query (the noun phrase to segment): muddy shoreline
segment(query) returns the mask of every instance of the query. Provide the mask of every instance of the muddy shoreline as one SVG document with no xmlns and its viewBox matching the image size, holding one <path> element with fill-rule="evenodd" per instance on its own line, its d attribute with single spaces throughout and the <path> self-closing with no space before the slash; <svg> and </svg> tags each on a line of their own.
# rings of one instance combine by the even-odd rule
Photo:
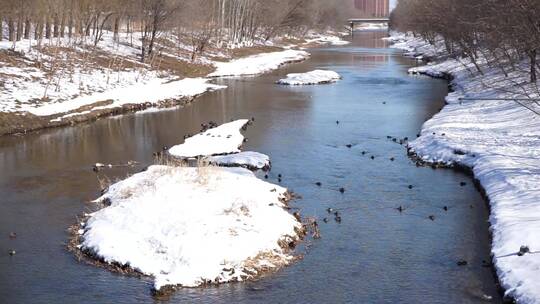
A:
<svg viewBox="0 0 540 304">
<path fill-rule="evenodd" d="M 96 121 L 102 118 L 106 118 L 143 111 L 149 109 L 164 109 L 178 107 L 183 107 L 190 104 L 197 98 L 205 93 L 194 96 L 171 100 L 163 101 L 158 103 L 128 104 L 116 108 L 97 110 L 90 113 L 81 113 L 85 109 L 79 109 L 75 111 L 49 116 L 38 116 L 28 113 L 22 113 L 18 112 L 10 113 L 0 113 L 0 136 L 10 135 L 19 136 L 41 130 L 69 126 Z M 107 100 L 101 103 L 89 105 L 89 107 L 98 106 L 102 104 L 107 104 Z M 58 118 L 71 114 L 75 115 L 54 121 Z"/>
</svg>

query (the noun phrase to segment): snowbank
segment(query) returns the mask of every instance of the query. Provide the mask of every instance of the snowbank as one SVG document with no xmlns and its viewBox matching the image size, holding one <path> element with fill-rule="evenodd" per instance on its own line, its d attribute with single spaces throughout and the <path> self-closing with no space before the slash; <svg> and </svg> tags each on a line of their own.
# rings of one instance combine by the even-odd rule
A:
<svg viewBox="0 0 540 304">
<path fill-rule="evenodd" d="M 246 119 L 242 119 L 221 125 L 186 139 L 184 143 L 170 148 L 168 152 L 171 156 L 179 158 L 193 158 L 201 156 L 209 156 L 236 153 L 240 153 L 240 147 L 244 141 L 244 137 L 239 131 L 250 121 Z"/>
<path fill-rule="evenodd" d="M 94 104 L 103 101 L 111 101 L 110 104 L 103 106 L 96 106 L 86 112 L 111 108 L 116 108 L 126 104 L 138 104 L 151 103 L 159 106 L 159 102 L 174 99 L 179 99 L 185 97 L 192 97 L 206 92 L 212 90 L 222 89 L 227 87 L 208 83 L 208 79 L 200 78 L 186 78 L 181 80 L 168 82 L 158 79 L 152 80 L 145 84 L 135 85 L 118 88 L 100 93 L 84 96 L 62 102 L 53 103 L 38 107 L 26 109 L 27 111 L 35 115 L 42 116 L 46 116 L 73 111 L 85 106 Z M 69 114 L 59 119 L 73 116 L 73 114 Z M 79 114 L 85 114 L 84 112 Z"/>
<path fill-rule="evenodd" d="M 210 164 L 227 167 L 242 167 L 254 170 L 260 169 L 269 170 L 271 165 L 269 156 L 261 153 L 248 151 L 246 152 L 240 152 L 240 153 L 221 156 L 216 156 L 208 157 L 207 160 Z"/>
<path fill-rule="evenodd" d="M 519 69 L 509 72 L 508 78 L 498 69 L 487 67 L 484 59 L 480 61 L 484 70 L 484 75 L 479 74 L 472 63 L 450 59 L 438 63 L 411 69 L 411 73 L 430 75 L 440 77 L 449 74 L 453 76 L 453 86 L 455 91 L 446 98 L 447 104 L 441 112 L 425 123 L 420 138 L 410 143 L 410 150 L 424 161 L 451 165 L 456 164 L 469 167 L 486 191 L 491 205 L 490 223 L 493 237 L 492 248 L 496 270 L 502 285 L 508 296 L 515 298 L 518 303 L 540 303 L 540 255 L 534 253 L 540 250 L 540 118 L 533 111 L 540 112 L 540 105 L 531 101 L 493 100 L 488 98 L 523 98 L 522 92 L 526 92 L 532 97 L 538 98 L 538 94 L 528 81 L 526 63 Z M 418 39 L 402 37 L 399 47 L 405 48 L 417 54 L 427 54 L 431 56 L 441 53 L 442 47 L 429 47 Z M 517 256 L 521 246 L 528 246 L 533 253 Z M 488 99 L 488 100 L 460 100 L 464 97 Z"/>
<path fill-rule="evenodd" d="M 297 231 L 301 228 L 301 224 L 285 210 L 286 189 L 260 180 L 246 169 L 213 167 L 193 168 L 182 167 L 152 166 L 145 171 L 113 185 L 98 201 L 111 205 L 90 215 L 82 230 L 82 249 L 110 263 L 118 263 L 155 278 L 156 290 L 168 285 L 197 286 L 208 283 L 220 283 L 245 280 L 256 276 L 265 271 L 276 269 L 291 262 L 294 258 L 284 249 L 286 245 L 298 239 Z"/>
<path fill-rule="evenodd" d="M 296 73 L 288 74 L 287 78 L 279 80 L 277 83 L 287 85 L 304 85 L 325 84 L 335 82 L 341 79 L 341 76 L 337 73 L 333 71 L 315 70 L 310 72 L 304 73 Z"/>
<path fill-rule="evenodd" d="M 277 69 L 284 64 L 302 61 L 309 57 L 309 53 L 304 51 L 292 50 L 287 50 L 278 52 L 265 53 L 234 60 L 227 62 L 215 62 L 216 71 L 208 75 L 208 77 L 242 76 L 251 75 L 255 75 L 271 71 Z"/>
</svg>

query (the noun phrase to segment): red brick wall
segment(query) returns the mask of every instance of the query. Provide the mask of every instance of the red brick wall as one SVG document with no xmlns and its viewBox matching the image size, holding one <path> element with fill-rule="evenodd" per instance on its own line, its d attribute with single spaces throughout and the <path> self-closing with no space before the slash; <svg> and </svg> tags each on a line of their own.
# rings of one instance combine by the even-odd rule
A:
<svg viewBox="0 0 540 304">
<path fill-rule="evenodd" d="M 389 0 L 354 0 L 354 5 L 360 15 L 359 17 L 387 17 L 389 14 Z"/>
</svg>

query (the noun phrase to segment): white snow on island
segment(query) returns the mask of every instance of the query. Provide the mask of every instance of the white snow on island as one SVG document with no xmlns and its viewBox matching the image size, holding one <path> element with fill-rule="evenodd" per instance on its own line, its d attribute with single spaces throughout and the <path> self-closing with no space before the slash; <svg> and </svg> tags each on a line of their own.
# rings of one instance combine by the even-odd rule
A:
<svg viewBox="0 0 540 304">
<path fill-rule="evenodd" d="M 294 73 L 288 74 L 286 78 L 282 79 L 277 82 L 278 84 L 289 85 L 305 85 L 326 84 L 336 82 L 341 79 L 341 76 L 337 73 L 333 71 L 319 70 L 315 70 L 310 72 L 304 73 Z"/>
<path fill-rule="evenodd" d="M 409 149 L 426 162 L 465 166 L 470 168 L 485 190 L 491 207 L 492 254 L 498 276 L 507 296 L 514 298 L 517 303 L 540 303 L 540 250 L 540 119 L 536 113 L 540 112 L 540 106 L 533 101 L 511 99 L 525 97 L 519 92 L 526 92 L 529 96 L 538 98 L 537 89 L 529 82 L 526 62 L 516 70 L 509 69 L 507 78 L 499 69 L 488 66 L 483 59 L 478 59 L 484 74 L 476 71 L 473 63 L 463 60 L 448 59 L 409 70 L 413 74 L 423 74 L 436 77 L 451 75 L 454 91 L 446 97 L 447 106 L 423 126 L 421 137 L 409 144 Z M 405 49 L 415 55 L 425 55 L 436 58 L 444 49 L 443 45 L 432 46 L 418 38 L 402 35 L 395 39 L 400 41 L 398 47 Z"/>
<path fill-rule="evenodd" d="M 230 167 L 237 167 L 235 166 L 244 167 L 253 170 L 263 169 L 264 170 L 268 170 L 271 165 L 269 156 L 261 153 L 248 151 L 234 154 L 219 156 L 213 156 L 206 159 L 209 163 L 219 166 Z"/>
<path fill-rule="evenodd" d="M 296 50 L 285 50 L 285 51 L 266 53 L 255 55 L 230 61 L 230 62 L 215 62 L 216 71 L 208 75 L 208 77 L 244 76 L 255 75 L 265 73 L 277 69 L 285 64 L 297 62 L 305 60 L 310 56 L 308 52 Z"/>
<path fill-rule="evenodd" d="M 287 189 L 257 179 L 251 171 L 240 168 L 202 167 L 203 168 L 152 166 L 146 171 L 110 186 L 108 190 L 98 201 L 110 205 L 90 215 L 81 232 L 81 249 L 108 263 L 116 263 L 153 277 L 156 291 L 166 286 L 177 286 L 192 287 L 210 283 L 214 284 L 235 281 L 242 281 L 286 265 L 294 260 L 287 245 L 300 239 L 298 233 L 303 227 L 286 209 Z"/>
<path fill-rule="evenodd" d="M 186 139 L 184 143 L 179 145 L 174 146 L 168 150 L 169 154 L 174 157 L 181 158 L 196 158 L 202 156 L 224 155 L 241 152 L 240 148 L 244 141 L 244 137 L 240 132 L 241 129 L 248 124 L 249 120 L 245 119 L 241 119 L 209 129 L 192 137 Z"/>
</svg>

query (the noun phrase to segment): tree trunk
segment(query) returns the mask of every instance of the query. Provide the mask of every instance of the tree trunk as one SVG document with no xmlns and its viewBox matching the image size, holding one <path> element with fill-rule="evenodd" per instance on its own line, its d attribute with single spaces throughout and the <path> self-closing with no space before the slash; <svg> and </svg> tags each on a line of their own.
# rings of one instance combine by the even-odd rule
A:
<svg viewBox="0 0 540 304">
<path fill-rule="evenodd" d="M 536 62 L 537 64 L 537 50 L 533 50 L 529 52 L 530 64 L 530 82 L 532 83 L 536 83 L 537 81 Z"/>
<path fill-rule="evenodd" d="M 17 22 L 17 32 L 16 37 L 17 35 L 17 41 L 20 41 L 22 39 L 23 35 L 23 22 L 22 17 L 19 17 L 18 21 Z"/>
<path fill-rule="evenodd" d="M 25 23 L 24 35 L 24 39 L 30 39 L 31 23 L 29 18 L 27 16 Z"/>
<path fill-rule="evenodd" d="M 65 18 L 66 20 L 65 11 L 64 13 L 63 11 L 61 20 L 60 25 L 60 37 L 63 38 L 65 37 Z"/>
<path fill-rule="evenodd" d="M 53 37 L 59 37 L 59 19 L 57 14 L 55 14 L 53 21 L 54 22 L 53 29 L 54 27 L 53 33 Z"/>
<path fill-rule="evenodd" d="M 12 17 L 9 17 L 8 20 L 8 27 L 9 37 L 9 41 L 14 41 L 15 39 L 15 26 L 14 21 Z"/>
<path fill-rule="evenodd" d="M 51 37 L 51 25 L 50 21 L 48 17 L 46 17 L 45 28 L 45 37 L 46 39 L 50 39 Z"/>
<path fill-rule="evenodd" d="M 70 15 L 68 23 L 68 36 L 70 40 L 72 39 L 73 31 L 73 17 L 71 13 L 70 14 Z"/>
<path fill-rule="evenodd" d="M 115 20 L 114 25 L 114 29 L 113 40 L 116 42 L 120 41 L 119 40 L 119 29 L 120 17 L 116 17 Z"/>
</svg>

